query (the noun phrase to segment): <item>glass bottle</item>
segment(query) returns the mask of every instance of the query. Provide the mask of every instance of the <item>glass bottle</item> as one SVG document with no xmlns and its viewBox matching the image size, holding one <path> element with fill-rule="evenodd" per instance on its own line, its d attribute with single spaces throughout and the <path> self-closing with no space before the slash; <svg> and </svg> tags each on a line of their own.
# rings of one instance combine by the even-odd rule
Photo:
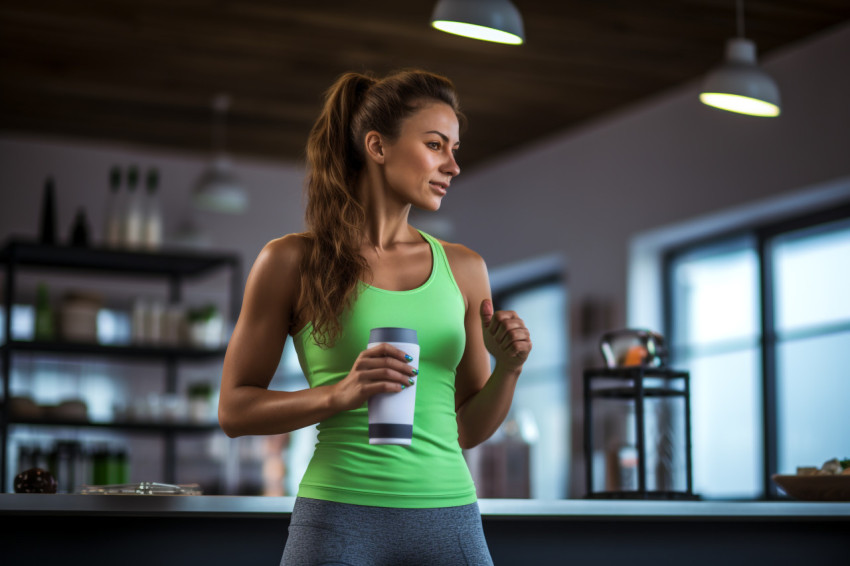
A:
<svg viewBox="0 0 850 566">
<path fill-rule="evenodd" d="M 34 332 L 36 340 L 45 341 L 53 340 L 55 336 L 54 317 L 52 308 L 50 302 L 48 289 L 46 284 L 42 283 L 37 286 L 37 293 L 35 317 L 35 328 Z"/>
<path fill-rule="evenodd" d="M 107 445 L 99 444 L 94 450 L 92 460 L 92 479 L 91 483 L 94 485 L 108 485 L 110 480 L 109 471 L 109 451 Z"/>
<path fill-rule="evenodd" d="M 144 247 L 150 251 L 154 251 L 160 248 L 162 241 L 163 224 L 162 213 L 159 197 L 159 173 L 157 169 L 153 168 L 148 171 L 146 182 L 145 209 L 144 213 L 143 238 Z"/>
<path fill-rule="evenodd" d="M 120 247 L 122 240 L 122 217 L 123 213 L 121 185 L 121 169 L 117 166 L 113 166 L 110 171 L 109 180 L 109 189 L 106 212 L 104 220 L 104 244 L 108 247 L 115 248 Z"/>
<path fill-rule="evenodd" d="M 89 232 L 90 232 L 87 218 L 84 209 L 81 208 L 77 211 L 72 229 L 71 238 L 71 245 L 79 247 L 87 247 L 89 244 Z"/>
<path fill-rule="evenodd" d="M 129 457 L 126 449 L 122 447 L 118 447 L 110 456 L 110 484 L 125 484 L 129 482 Z"/>
<path fill-rule="evenodd" d="M 127 200 L 124 213 L 124 234 L 123 243 L 125 247 L 132 248 L 139 248 L 142 244 L 142 237 L 144 210 L 143 203 L 143 196 L 138 189 L 138 185 L 139 175 L 137 167 L 134 165 L 129 168 L 127 175 Z"/>
<path fill-rule="evenodd" d="M 149 332 L 148 334 L 147 327 L 149 314 L 149 302 L 145 297 L 141 296 L 134 299 L 131 316 L 131 342 L 136 345 L 147 344 Z"/>
<path fill-rule="evenodd" d="M 624 442 L 620 447 L 617 456 L 620 486 L 620 490 L 626 492 L 633 492 L 638 490 L 638 451 L 636 445 L 636 425 L 635 408 L 631 403 L 626 416 Z"/>
<path fill-rule="evenodd" d="M 40 221 L 40 243 L 45 244 L 52 245 L 56 244 L 56 223 L 55 184 L 53 178 L 49 177 L 45 182 Z"/>
</svg>

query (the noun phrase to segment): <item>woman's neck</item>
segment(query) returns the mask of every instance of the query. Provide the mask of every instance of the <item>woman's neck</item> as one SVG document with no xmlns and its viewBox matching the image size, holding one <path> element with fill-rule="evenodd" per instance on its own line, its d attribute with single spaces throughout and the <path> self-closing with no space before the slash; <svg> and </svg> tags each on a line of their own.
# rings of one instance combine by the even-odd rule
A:
<svg viewBox="0 0 850 566">
<path fill-rule="evenodd" d="M 407 223 L 411 206 L 392 198 L 390 192 L 386 190 L 383 178 L 375 174 L 369 174 L 364 171 L 358 182 L 358 195 L 365 210 L 366 222 L 363 237 L 363 245 L 378 251 L 388 248 L 400 243 L 409 243 L 417 239 L 417 232 Z"/>
</svg>

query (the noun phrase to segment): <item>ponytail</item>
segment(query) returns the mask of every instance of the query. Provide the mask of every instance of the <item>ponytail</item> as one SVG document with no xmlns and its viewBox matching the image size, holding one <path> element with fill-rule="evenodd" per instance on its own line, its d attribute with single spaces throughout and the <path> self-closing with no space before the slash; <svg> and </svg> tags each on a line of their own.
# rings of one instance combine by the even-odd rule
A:
<svg viewBox="0 0 850 566">
<path fill-rule="evenodd" d="M 374 83 L 373 79 L 357 73 L 346 73 L 327 91 L 323 109 L 309 135 L 307 147 L 308 176 L 306 218 L 309 231 L 308 245 L 302 267 L 300 305 L 307 308 L 313 319 L 312 337 L 318 345 L 329 346 L 341 331 L 338 315 L 355 297 L 360 276 L 368 266 L 359 252 L 360 239 L 365 220 L 365 211 L 354 195 L 356 174 L 362 167 L 362 159 L 350 134 L 352 117 L 365 91 Z"/>
</svg>

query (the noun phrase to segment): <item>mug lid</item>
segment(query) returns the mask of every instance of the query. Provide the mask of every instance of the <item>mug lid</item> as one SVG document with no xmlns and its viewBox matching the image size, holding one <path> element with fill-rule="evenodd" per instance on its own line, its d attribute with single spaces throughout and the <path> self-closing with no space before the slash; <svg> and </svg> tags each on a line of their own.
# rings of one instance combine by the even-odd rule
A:
<svg viewBox="0 0 850 566">
<path fill-rule="evenodd" d="M 369 343 L 382 342 L 401 342 L 418 344 L 417 333 L 415 329 L 395 327 L 381 327 L 371 329 Z"/>
</svg>

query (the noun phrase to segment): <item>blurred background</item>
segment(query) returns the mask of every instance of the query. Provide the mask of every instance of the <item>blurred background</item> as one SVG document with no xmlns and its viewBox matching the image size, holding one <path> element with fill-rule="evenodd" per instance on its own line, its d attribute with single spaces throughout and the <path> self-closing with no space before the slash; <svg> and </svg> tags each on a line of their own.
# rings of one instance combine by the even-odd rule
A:
<svg viewBox="0 0 850 566">
<path fill-rule="evenodd" d="M 67 470 L 59 488 L 74 492 L 81 484 L 150 481 L 200 484 L 206 494 L 294 495 L 316 438 L 313 428 L 278 437 L 225 438 L 214 416 L 222 359 L 247 274 L 261 246 L 273 238 L 303 229 L 304 143 L 328 85 L 345 70 L 383 73 L 402 67 L 424 67 L 454 80 L 470 127 L 462 134 L 461 173 L 437 214 L 412 213 L 414 226 L 477 250 L 488 264 L 497 307 L 517 310 L 530 327 L 535 345 L 507 421 L 491 440 L 466 454 L 481 497 L 578 498 L 586 495 L 584 427 L 595 426 L 594 457 L 604 485 L 617 479 L 617 453 L 633 442 L 623 405 L 599 411 L 584 422 L 582 372 L 605 364 L 598 345 L 604 332 L 624 327 L 653 329 L 666 337 L 670 367 L 689 372 L 694 492 L 707 499 L 760 499 L 778 496 L 769 476 L 850 454 L 843 413 L 849 394 L 846 353 L 850 344 L 850 89 L 850 6 L 845 1 L 779 2 L 686 1 L 614 2 L 515 0 L 526 34 L 523 45 L 505 45 L 446 34 L 429 26 L 435 0 L 406 2 L 120 1 L 107 2 L 9 1 L 0 6 L 0 224 L 4 258 L 2 438 L 5 492 L 17 472 L 35 465 Z M 771 119 L 726 112 L 699 102 L 706 75 L 723 63 L 726 41 L 739 34 L 754 40 L 760 66 L 781 92 L 781 114 Z M 271 386 L 282 390 L 307 386 L 289 344 Z"/>
</svg>

